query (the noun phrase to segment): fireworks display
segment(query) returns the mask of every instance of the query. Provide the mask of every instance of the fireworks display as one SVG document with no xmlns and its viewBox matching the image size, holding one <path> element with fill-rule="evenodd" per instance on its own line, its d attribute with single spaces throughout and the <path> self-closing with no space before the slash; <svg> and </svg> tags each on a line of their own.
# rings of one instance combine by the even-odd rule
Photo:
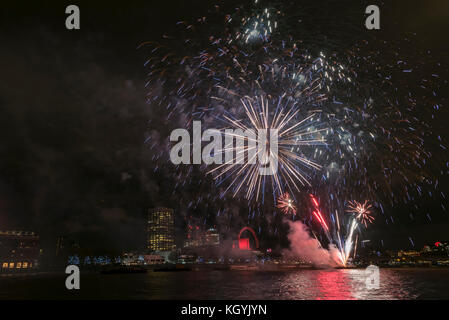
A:
<svg viewBox="0 0 449 320">
<path fill-rule="evenodd" d="M 278 309 L 288 304 L 294 317 L 305 314 L 297 300 L 416 300 L 449 299 L 449 104 L 449 42 L 444 31 L 449 28 L 449 0 L 422 1 L 398 0 L 361 1 L 323 0 L 174 0 L 166 1 L 56 1 L 2 1 L 1 33 L 2 81 L 0 85 L 1 134 L 0 181 L 0 299 L 142 299 L 151 301 L 169 318 L 248 316 L 277 318 Z M 333 314 L 362 315 L 345 306 L 332 309 Z M 250 304 L 234 302 L 240 299 L 257 301 Z M 285 300 L 272 306 L 267 300 Z"/>
<path fill-rule="evenodd" d="M 224 118 L 236 129 L 241 129 L 241 134 L 231 133 L 232 137 L 241 139 L 242 145 L 231 143 L 224 146 L 224 151 L 231 151 L 235 154 L 236 161 L 231 160 L 209 172 L 220 170 L 215 180 L 224 175 L 233 179 L 226 191 L 235 185 L 233 196 L 237 195 L 241 190 L 243 185 L 247 185 L 246 198 L 252 198 L 254 194 L 257 202 L 261 193 L 265 194 L 265 180 L 270 178 L 274 194 L 282 193 L 284 189 L 300 191 L 298 184 L 311 186 L 306 176 L 296 164 L 319 170 L 322 166 L 303 156 L 302 148 L 306 146 L 324 145 L 322 134 L 329 129 L 318 129 L 322 126 L 314 120 L 315 114 L 311 114 L 306 118 L 299 121 L 293 121 L 300 110 L 294 106 L 284 106 L 281 96 L 277 102 L 277 107 L 271 120 L 269 116 L 269 102 L 263 97 L 253 99 L 246 97 L 241 100 L 244 109 L 248 120 L 246 123 L 225 114 Z M 242 134 L 250 129 L 252 133 L 267 130 L 277 130 L 277 152 L 272 152 L 267 147 L 261 157 L 265 161 L 259 161 L 255 164 L 251 164 L 251 159 L 244 161 L 245 154 L 249 154 L 251 149 L 255 149 L 248 140 L 255 142 L 256 137 L 252 138 Z M 260 171 L 266 164 L 271 168 L 276 167 L 276 171 L 269 175 L 261 175 Z M 269 140 L 266 136 L 266 144 L 269 144 Z M 243 165 L 239 164 L 238 160 L 242 160 Z"/>
<path fill-rule="evenodd" d="M 285 193 L 278 197 L 277 204 L 277 208 L 281 209 L 281 211 L 285 214 L 287 214 L 291 213 L 295 215 L 296 215 L 296 207 L 293 200 L 290 196 L 288 192 L 285 192 Z"/>
<path fill-rule="evenodd" d="M 358 226 L 356 218 L 352 217 L 348 223 L 348 226 L 346 235 L 343 235 L 342 229 L 340 226 L 340 219 L 337 213 L 336 219 L 332 229 L 330 229 L 325 219 L 320 210 L 319 203 L 314 195 L 310 195 L 314 209 L 313 214 L 321 226 L 330 244 L 335 246 L 338 251 L 338 261 L 334 261 L 341 266 L 347 266 L 348 260 L 350 256 L 352 251 L 355 250 L 353 236 L 354 238 L 354 233 Z M 323 246 L 321 243 L 320 245 L 322 248 Z"/>
<path fill-rule="evenodd" d="M 194 120 L 201 120 L 205 127 L 228 129 L 279 129 L 279 172 L 272 176 L 263 176 L 258 173 L 263 163 L 249 164 L 224 163 L 215 167 L 203 166 L 195 169 L 178 165 L 171 173 L 177 182 L 173 194 L 191 185 L 207 192 L 187 201 L 189 210 L 197 210 L 212 203 L 219 208 L 216 219 L 227 211 L 226 205 L 218 205 L 219 201 L 242 197 L 248 202 L 248 223 L 258 225 L 261 233 L 261 218 L 271 215 L 270 204 L 285 213 L 292 212 L 313 228 L 312 221 L 316 221 L 329 242 L 335 244 L 341 252 L 341 262 L 345 265 L 354 246 L 353 238 L 360 223 L 366 227 L 373 222 L 372 211 L 379 215 L 375 223 L 395 224 L 394 207 L 409 206 L 409 217 L 412 221 L 419 215 L 420 199 L 440 203 L 442 213 L 446 211 L 446 195 L 439 182 L 447 173 L 449 166 L 444 138 L 433 124 L 441 108 L 442 102 L 437 62 L 430 72 L 422 66 L 433 62 L 431 54 L 427 52 L 412 66 L 407 60 L 406 46 L 398 43 L 409 43 L 409 36 L 389 43 L 374 39 L 375 45 L 363 39 L 342 50 L 325 43 L 316 44 L 299 31 L 295 33 L 290 27 L 289 11 L 282 3 L 276 8 L 256 2 L 233 8 L 211 7 L 210 17 L 202 16 L 191 22 L 178 21 L 172 36 L 164 34 L 159 41 L 148 41 L 138 47 L 147 50 L 149 56 L 145 64 L 148 69 L 148 102 L 156 112 L 164 112 L 168 124 L 189 128 Z M 154 152 L 153 161 L 158 163 L 157 170 L 167 165 L 166 141 L 149 134 L 146 142 Z M 292 205 L 289 193 L 294 196 L 315 194 L 298 208 Z M 242 146 L 225 146 L 241 157 L 250 150 L 246 143 Z M 280 228 L 274 224 L 266 227 L 265 232 L 276 234 Z M 372 200 L 363 204 L 350 200 L 360 197 Z M 341 215 L 348 200 L 350 216 Z M 210 192 L 212 175 L 217 192 Z M 274 160 L 272 154 L 266 154 L 268 164 Z M 406 82 L 412 73 L 418 81 Z"/>
<path fill-rule="evenodd" d="M 363 204 L 356 201 L 349 201 L 348 206 L 348 212 L 354 213 L 356 219 L 357 219 L 366 227 L 368 223 L 372 223 L 375 220 L 370 209 L 371 209 L 371 204 L 369 204 L 366 200 Z"/>
</svg>

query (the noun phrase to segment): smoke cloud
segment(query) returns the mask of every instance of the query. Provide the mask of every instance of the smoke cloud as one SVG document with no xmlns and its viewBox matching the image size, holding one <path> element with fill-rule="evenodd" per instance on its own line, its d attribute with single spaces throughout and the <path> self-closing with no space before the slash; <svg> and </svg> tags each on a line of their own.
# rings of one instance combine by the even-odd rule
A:
<svg viewBox="0 0 449 320">
<path fill-rule="evenodd" d="M 335 261 L 339 261 L 338 256 L 339 252 L 335 246 L 331 245 L 329 250 L 322 247 L 317 239 L 311 237 L 307 226 L 300 221 L 294 221 L 296 222 L 289 221 L 290 233 L 289 231 L 288 237 L 290 244 L 290 249 L 285 251 L 284 255 L 286 256 L 298 258 L 311 263 L 315 266 L 322 267 L 337 267 L 338 265 Z"/>
</svg>

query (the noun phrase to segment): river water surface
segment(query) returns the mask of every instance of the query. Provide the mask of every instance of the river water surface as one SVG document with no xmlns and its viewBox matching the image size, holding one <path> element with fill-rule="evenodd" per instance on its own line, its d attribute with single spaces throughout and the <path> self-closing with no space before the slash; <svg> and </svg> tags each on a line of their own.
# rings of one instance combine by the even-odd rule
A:
<svg viewBox="0 0 449 320">
<path fill-rule="evenodd" d="M 0 299 L 346 299 L 449 299 L 449 269 L 424 269 L 380 269 L 380 289 L 367 289 L 366 284 L 367 275 L 363 269 L 264 271 L 201 271 L 179 272 L 149 272 L 145 274 L 122 274 L 108 275 L 81 272 L 81 289 L 68 291 L 65 287 L 65 274 L 48 274 L 14 277 L 2 275 L 0 279 Z"/>
</svg>

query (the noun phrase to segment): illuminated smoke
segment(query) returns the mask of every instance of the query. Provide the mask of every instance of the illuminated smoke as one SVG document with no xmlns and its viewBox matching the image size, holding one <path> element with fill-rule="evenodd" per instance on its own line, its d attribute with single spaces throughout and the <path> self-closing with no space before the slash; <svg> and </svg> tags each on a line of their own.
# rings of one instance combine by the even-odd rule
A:
<svg viewBox="0 0 449 320">
<path fill-rule="evenodd" d="M 336 267 L 340 265 L 335 261 L 340 261 L 338 249 L 333 246 L 330 247 L 329 250 L 322 247 L 317 239 L 310 236 L 310 233 L 307 226 L 300 221 L 289 222 L 290 231 L 288 235 L 288 238 L 290 242 L 290 249 L 284 254 L 287 256 L 298 258 L 319 267 Z"/>
</svg>

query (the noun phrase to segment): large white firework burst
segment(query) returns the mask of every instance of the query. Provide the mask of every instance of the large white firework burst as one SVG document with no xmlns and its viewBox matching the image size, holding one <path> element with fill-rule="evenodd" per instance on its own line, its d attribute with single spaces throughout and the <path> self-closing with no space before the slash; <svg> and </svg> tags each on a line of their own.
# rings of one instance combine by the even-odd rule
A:
<svg viewBox="0 0 449 320">
<path fill-rule="evenodd" d="M 237 119 L 231 115 L 225 115 L 224 120 L 232 130 L 233 138 L 238 138 L 246 143 L 242 145 L 233 142 L 224 146 L 223 152 L 232 151 L 235 155 L 233 159 L 209 171 L 209 175 L 213 173 L 216 180 L 231 180 L 225 192 L 232 190 L 234 197 L 244 189 L 246 198 L 258 201 L 261 193 L 265 193 L 266 184 L 270 183 L 274 195 L 283 193 L 287 189 L 292 192 L 300 190 L 300 186 L 310 186 L 310 176 L 306 173 L 306 169 L 313 170 L 319 170 L 323 167 L 306 156 L 304 148 L 326 145 L 325 136 L 329 130 L 319 120 L 319 111 L 310 112 L 304 117 L 300 118 L 300 107 L 294 103 L 284 102 L 283 97 L 279 97 L 275 106 L 271 105 L 267 98 L 263 96 L 253 98 L 246 96 L 240 100 L 246 116 L 242 119 Z M 269 147 L 263 149 L 264 154 L 256 159 L 247 159 L 255 145 L 249 143 L 252 138 L 242 134 L 236 134 L 234 129 L 240 129 L 244 132 L 250 130 L 254 132 L 277 130 L 278 134 L 278 152 L 271 152 Z M 277 166 L 277 171 L 270 175 L 263 175 L 259 173 L 268 166 L 272 168 Z M 245 158 L 244 164 L 236 161 Z M 268 136 L 265 144 L 271 143 Z M 227 132 L 223 129 L 225 137 Z"/>
</svg>

